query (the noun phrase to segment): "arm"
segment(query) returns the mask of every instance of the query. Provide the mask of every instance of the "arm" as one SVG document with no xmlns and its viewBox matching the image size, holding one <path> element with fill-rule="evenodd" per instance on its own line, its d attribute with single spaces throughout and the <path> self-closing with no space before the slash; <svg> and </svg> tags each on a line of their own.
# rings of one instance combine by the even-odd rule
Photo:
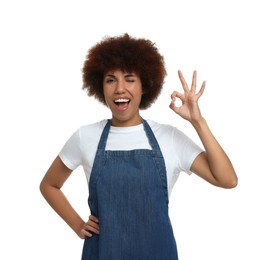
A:
<svg viewBox="0 0 279 260">
<path fill-rule="evenodd" d="M 72 172 L 69 168 L 67 168 L 61 160 L 59 156 L 57 156 L 45 175 L 40 185 L 40 189 L 42 194 L 47 201 L 50 205 L 57 213 L 75 232 L 80 238 L 84 238 L 86 236 L 91 236 L 90 231 L 98 234 L 99 228 L 98 221 L 96 217 L 90 216 L 88 221 L 85 223 L 71 205 L 61 190 L 61 188 Z"/>
<path fill-rule="evenodd" d="M 184 94 L 174 91 L 171 97 L 172 99 L 170 106 L 171 109 L 193 125 L 205 149 L 205 152 L 201 153 L 194 161 L 190 169 L 196 174 L 210 183 L 217 186 L 225 188 L 234 188 L 237 184 L 237 177 L 233 167 L 228 157 L 212 133 L 206 121 L 202 116 L 198 105 L 198 101 L 205 88 L 205 83 L 204 81 L 201 88 L 196 94 L 196 80 L 197 74 L 194 70 L 191 88 L 189 89 L 187 84 L 181 72 L 179 70 L 178 74 L 184 90 Z M 177 97 L 182 101 L 182 105 L 179 107 L 175 106 L 175 101 Z"/>
</svg>

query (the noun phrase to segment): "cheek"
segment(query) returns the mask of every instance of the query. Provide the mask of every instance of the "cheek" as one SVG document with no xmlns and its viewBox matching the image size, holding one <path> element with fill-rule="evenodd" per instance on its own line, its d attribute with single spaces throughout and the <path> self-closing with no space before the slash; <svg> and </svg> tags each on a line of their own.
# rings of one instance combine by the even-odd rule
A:
<svg viewBox="0 0 279 260">
<path fill-rule="evenodd" d="M 109 92 L 104 89 L 103 92 L 104 101 L 107 106 L 111 106 L 109 104 L 110 100 L 109 96 L 110 96 Z"/>
<path fill-rule="evenodd" d="M 134 97 L 140 102 L 141 99 L 143 94 L 141 90 L 142 89 L 135 91 L 134 93 Z"/>
<path fill-rule="evenodd" d="M 136 89 L 137 89 L 138 95 L 142 96 L 140 95 L 144 94 L 144 89 L 141 84 L 139 84 Z"/>
<path fill-rule="evenodd" d="M 105 99 L 109 97 L 110 95 L 111 97 L 111 92 L 109 87 L 104 86 L 103 89 L 103 94 L 105 98 Z"/>
</svg>

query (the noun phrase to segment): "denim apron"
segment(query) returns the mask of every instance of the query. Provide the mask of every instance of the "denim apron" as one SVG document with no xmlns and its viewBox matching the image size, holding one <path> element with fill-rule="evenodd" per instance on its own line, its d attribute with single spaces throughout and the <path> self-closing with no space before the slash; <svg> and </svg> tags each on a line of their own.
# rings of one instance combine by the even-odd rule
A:
<svg viewBox="0 0 279 260">
<path fill-rule="evenodd" d="M 91 213 L 99 219 L 100 235 L 93 234 L 92 237 L 86 237 L 83 248 L 82 260 L 178 260 L 176 244 L 172 228 L 168 214 L 168 200 L 167 181 L 165 163 L 160 148 L 154 135 L 150 127 L 147 122 L 143 120 L 144 129 L 149 141 L 152 150 L 144 149 L 125 151 L 115 151 L 105 150 L 110 127 L 112 120 L 108 120 L 100 139 L 93 166 L 89 183 L 89 196 L 88 201 Z"/>
</svg>

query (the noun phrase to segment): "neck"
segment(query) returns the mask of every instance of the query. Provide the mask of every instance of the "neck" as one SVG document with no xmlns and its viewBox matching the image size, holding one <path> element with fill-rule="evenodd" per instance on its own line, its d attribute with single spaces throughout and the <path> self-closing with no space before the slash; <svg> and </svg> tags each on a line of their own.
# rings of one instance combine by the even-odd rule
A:
<svg viewBox="0 0 279 260">
<path fill-rule="evenodd" d="M 126 120 L 119 119 L 114 117 L 112 117 L 112 126 L 121 127 L 125 127 L 134 126 L 138 125 L 142 123 L 142 120 L 140 115 L 138 115 L 138 116 L 132 119 Z"/>
</svg>

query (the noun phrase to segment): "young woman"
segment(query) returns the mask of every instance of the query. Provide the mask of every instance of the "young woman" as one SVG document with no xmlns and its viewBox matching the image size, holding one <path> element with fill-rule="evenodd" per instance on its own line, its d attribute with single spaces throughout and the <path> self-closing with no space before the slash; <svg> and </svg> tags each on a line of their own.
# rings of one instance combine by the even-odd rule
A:
<svg viewBox="0 0 279 260">
<path fill-rule="evenodd" d="M 193 73 L 192 83 L 189 87 L 181 72 L 177 72 L 183 87 L 183 93 L 175 91 L 171 96 L 170 109 L 192 124 L 200 138 L 205 149 L 200 148 L 183 133 L 169 125 L 163 125 L 141 117 L 139 110 L 149 108 L 159 95 L 166 75 L 164 60 L 153 43 L 146 39 L 136 39 L 126 34 L 121 36 L 106 38 L 90 49 L 83 67 L 83 87 L 90 96 L 94 96 L 111 110 L 111 119 L 84 126 L 77 130 L 67 142 L 44 176 L 40 186 L 41 192 L 48 202 L 76 233 L 81 238 L 85 238 L 82 259 L 113 259 L 118 260 L 145 259 L 171 260 L 178 259 L 176 244 L 168 214 L 168 200 L 171 190 L 181 171 L 192 172 L 214 185 L 225 188 L 234 188 L 237 184 L 237 176 L 228 157 L 211 132 L 198 106 L 198 101 L 205 88 L 205 81 L 199 90 L 196 90 L 197 72 Z M 84 221 L 74 209 L 60 189 L 75 168 L 82 165 L 87 176 L 89 188 L 89 197 L 88 201 L 91 213 L 88 220 Z M 178 98 L 183 102 L 178 108 L 174 102 Z"/>
</svg>

